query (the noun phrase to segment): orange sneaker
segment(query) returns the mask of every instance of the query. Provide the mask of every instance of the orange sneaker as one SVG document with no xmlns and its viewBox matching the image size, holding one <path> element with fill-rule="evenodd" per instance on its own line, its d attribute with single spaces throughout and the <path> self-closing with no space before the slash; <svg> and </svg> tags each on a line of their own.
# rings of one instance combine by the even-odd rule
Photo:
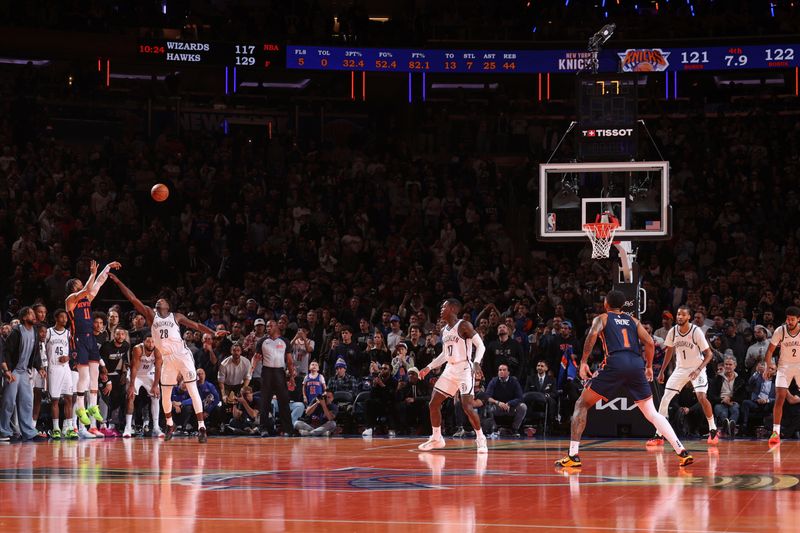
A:
<svg viewBox="0 0 800 533">
<path fill-rule="evenodd" d="M 104 438 L 105 436 L 99 429 L 95 428 L 91 428 L 87 431 L 92 434 L 97 438 Z"/>
<path fill-rule="evenodd" d="M 718 431 L 715 429 L 710 431 L 707 441 L 708 444 L 713 445 L 717 445 L 719 441 Z"/>
<path fill-rule="evenodd" d="M 647 441 L 646 444 L 647 447 L 655 447 L 662 446 L 665 444 L 665 440 L 662 436 L 658 435 L 655 435 L 655 436 Z"/>
<path fill-rule="evenodd" d="M 768 441 L 769 446 L 775 446 L 780 444 L 780 436 L 777 432 L 773 432 Z"/>
</svg>

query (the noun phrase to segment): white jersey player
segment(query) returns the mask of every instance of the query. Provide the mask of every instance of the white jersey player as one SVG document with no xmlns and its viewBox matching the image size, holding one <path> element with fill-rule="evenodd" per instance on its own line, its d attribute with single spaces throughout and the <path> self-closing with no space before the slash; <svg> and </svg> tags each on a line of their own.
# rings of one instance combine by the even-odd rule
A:
<svg viewBox="0 0 800 533">
<path fill-rule="evenodd" d="M 447 324 L 442 331 L 443 352 L 421 371 L 419 376 L 421 380 L 433 369 L 447 362 L 447 365 L 435 385 L 433 395 L 430 402 L 430 412 L 433 434 L 427 441 L 418 447 L 423 451 L 442 448 L 446 445 L 441 433 L 441 405 L 447 398 L 453 397 L 458 391 L 461 395 L 461 404 L 476 433 L 477 451 L 485 454 L 488 450 L 485 437 L 481 429 L 480 420 L 473 407 L 474 384 L 476 371 L 480 374 L 480 366 L 485 350 L 484 343 L 469 321 L 458 319 L 461 306 L 459 300 L 449 299 L 442 304 L 441 317 Z M 473 346 L 476 353 L 473 359 Z"/>
<path fill-rule="evenodd" d="M 788 388 L 795 379 L 800 386 L 800 308 L 792 306 L 786 309 L 786 319 L 785 324 L 775 329 L 768 349 L 765 358 L 768 367 L 774 363 L 772 357 L 776 348 L 780 348 L 780 352 L 775 381 L 776 393 L 776 398 L 773 410 L 773 432 L 769 440 L 769 446 L 780 444 L 780 426 L 782 418 L 782 408 L 788 392 Z M 769 379 L 766 368 L 763 379 Z"/>
<path fill-rule="evenodd" d="M 44 345 L 44 352 L 47 359 L 48 367 L 47 379 L 49 392 L 52 398 L 51 407 L 51 412 L 53 427 L 51 434 L 52 439 L 68 438 L 73 439 L 78 438 L 77 430 L 72 426 L 72 401 L 74 392 L 72 374 L 69 364 L 70 344 L 70 334 L 66 326 L 68 322 L 68 314 L 64 309 L 59 309 L 54 312 L 55 326 L 47 329 Z M 59 398 L 63 399 L 64 409 L 64 416 L 63 427 L 59 429 Z"/>
<path fill-rule="evenodd" d="M 225 331 L 214 331 L 204 325 L 191 320 L 179 313 L 171 313 L 168 300 L 162 298 L 157 301 L 154 309 L 147 307 L 113 274 L 108 275 L 116 283 L 123 294 L 133 305 L 136 310 L 144 316 L 151 329 L 153 340 L 161 354 L 163 362 L 160 384 L 160 394 L 167 424 L 165 441 L 171 440 L 175 429 L 172 417 L 172 408 L 171 395 L 179 374 L 183 377 L 183 381 L 191 398 L 198 425 L 198 441 L 202 443 L 208 442 L 203 405 L 196 383 L 197 376 L 192 354 L 184 343 L 180 330 L 181 326 L 214 336 L 224 336 L 229 333 Z"/>
<path fill-rule="evenodd" d="M 151 412 L 152 436 L 157 437 L 164 436 L 159 427 L 159 384 L 162 373 L 162 353 L 156 348 L 153 336 L 147 336 L 143 343 L 136 345 L 131 351 L 130 377 L 127 395 L 126 425 L 123 434 L 124 438 L 132 437 L 133 431 L 132 425 L 135 397 L 143 387 L 150 397 L 151 405 Z"/>
<path fill-rule="evenodd" d="M 708 382 L 706 367 L 714 357 L 703 331 L 691 322 L 692 310 L 686 306 L 682 306 L 678 309 L 676 318 L 677 324 L 669 330 L 664 341 L 666 351 L 663 363 L 657 379 L 659 383 L 664 383 L 665 371 L 674 355 L 675 359 L 675 368 L 666 383 L 664 395 L 660 402 L 659 413 L 667 418 L 669 404 L 688 382 L 692 383 L 694 391 L 708 421 L 709 431 L 708 444 L 718 444 L 718 435 L 711 405 L 707 398 Z M 647 442 L 647 446 L 664 445 L 664 438 L 656 432 L 656 436 Z"/>
</svg>

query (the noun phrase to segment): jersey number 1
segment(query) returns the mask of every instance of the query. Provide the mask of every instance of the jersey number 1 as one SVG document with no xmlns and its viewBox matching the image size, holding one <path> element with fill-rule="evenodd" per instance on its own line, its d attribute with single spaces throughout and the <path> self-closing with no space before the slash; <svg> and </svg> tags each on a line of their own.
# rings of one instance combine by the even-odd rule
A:
<svg viewBox="0 0 800 533">
<path fill-rule="evenodd" d="M 84 317 L 86 320 L 90 320 L 91 318 L 90 312 L 88 308 L 85 308 L 83 309 L 84 313 Z"/>
<path fill-rule="evenodd" d="M 621 329 L 622 335 L 623 337 L 624 347 L 628 348 L 632 347 L 631 346 L 628 335 L 628 330 L 626 329 Z"/>
</svg>

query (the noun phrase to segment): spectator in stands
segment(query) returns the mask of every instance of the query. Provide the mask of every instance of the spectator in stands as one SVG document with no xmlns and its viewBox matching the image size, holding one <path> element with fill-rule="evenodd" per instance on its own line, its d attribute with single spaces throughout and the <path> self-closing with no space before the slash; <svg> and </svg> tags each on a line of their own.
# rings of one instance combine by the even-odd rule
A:
<svg viewBox="0 0 800 533">
<path fill-rule="evenodd" d="M 360 388 L 359 381 L 347 372 L 347 364 L 343 359 L 339 359 L 335 364 L 335 374 L 328 382 L 327 390 L 330 390 L 334 392 L 349 392 L 355 397 Z"/>
<path fill-rule="evenodd" d="M 736 330 L 736 326 L 734 322 L 730 320 L 726 320 L 723 324 L 723 336 L 728 349 L 733 350 L 733 354 L 737 361 L 737 366 L 742 369 L 746 369 L 746 359 L 747 347 L 744 340 L 744 336 Z"/>
<path fill-rule="evenodd" d="M 776 395 L 775 380 L 775 376 L 777 369 L 774 362 L 770 361 L 768 367 L 765 361 L 759 361 L 754 372 L 750 376 L 747 385 L 748 398 L 742 401 L 742 425 L 746 433 L 751 430 L 749 426 L 752 414 L 765 415 L 772 413 Z M 765 367 L 767 370 L 767 379 L 764 379 L 764 373 Z"/>
<path fill-rule="evenodd" d="M 258 431 L 257 419 L 259 414 L 257 404 L 255 403 L 253 390 L 248 386 L 243 386 L 237 399 L 237 404 L 232 407 L 232 418 L 226 426 L 227 431 L 234 434 L 247 435 L 256 435 Z"/>
<path fill-rule="evenodd" d="M 392 369 L 392 374 L 395 379 L 399 381 L 405 381 L 407 378 L 407 374 L 409 369 L 415 366 L 413 357 L 409 353 L 407 343 L 405 341 L 397 343 L 391 363 Z"/>
<path fill-rule="evenodd" d="M 397 314 L 390 317 L 390 330 L 387 334 L 387 346 L 390 352 L 394 352 L 397 344 L 405 338 L 401 327 L 400 318 Z"/>
<path fill-rule="evenodd" d="M 358 327 L 359 330 L 355 340 L 359 348 L 362 353 L 368 351 L 368 346 L 372 338 L 373 332 L 369 322 L 366 317 L 360 317 Z"/>
<path fill-rule="evenodd" d="M 548 416 L 555 416 L 557 391 L 555 379 L 549 374 L 546 360 L 539 360 L 536 365 L 536 371 L 528 378 L 527 385 L 527 391 L 532 394 L 532 401 L 528 408 L 534 409 L 547 407 Z"/>
<path fill-rule="evenodd" d="M 201 344 L 199 354 L 195 360 L 197 368 L 203 368 L 210 382 L 218 381 L 219 360 L 213 344 L 213 337 L 208 334 L 197 334 L 200 332 L 195 332 L 195 341 L 199 335 Z"/>
<path fill-rule="evenodd" d="M 708 398 L 714 407 L 717 426 L 725 431 L 730 438 L 735 438 L 740 414 L 740 402 L 744 400 L 747 391 L 745 378 L 736 372 L 736 358 L 731 355 L 724 357 L 724 372 L 712 379 L 709 387 Z"/>
<path fill-rule="evenodd" d="M 339 359 L 343 359 L 347 364 L 350 371 L 357 377 L 365 375 L 368 363 L 356 344 L 352 338 L 352 329 L 348 326 L 341 327 L 341 342 L 333 349 L 328 357 L 328 376 L 332 375 L 335 363 Z"/>
<path fill-rule="evenodd" d="M 254 322 L 254 329 L 247 334 L 242 342 L 242 351 L 244 356 L 252 360 L 255 351 L 255 347 L 258 341 L 265 337 L 266 333 L 266 323 L 263 318 L 257 318 Z M 256 375 L 255 371 L 253 375 Z"/>
<path fill-rule="evenodd" d="M 299 432 L 300 436 L 329 436 L 334 433 L 336 426 L 335 422 L 339 407 L 333 400 L 334 396 L 333 391 L 327 391 L 314 400 L 305 410 L 304 416 L 294 424 L 294 428 Z"/>
<path fill-rule="evenodd" d="M 491 369 L 496 368 L 500 365 L 504 365 L 510 370 L 511 374 L 519 379 L 523 378 L 524 353 L 521 344 L 511 338 L 508 325 L 504 323 L 497 326 L 497 340 L 488 345 L 486 351 L 484 358 L 486 367 Z"/>
<path fill-rule="evenodd" d="M 251 374 L 251 361 L 242 356 L 242 346 L 237 343 L 232 345 L 231 350 L 231 355 L 224 359 L 220 365 L 218 372 L 219 391 L 221 396 L 225 397 L 231 394 L 238 396 L 242 388 L 249 385 Z"/>
<path fill-rule="evenodd" d="M 374 429 L 378 423 L 378 419 L 382 417 L 386 419 L 386 423 L 388 427 L 388 433 L 391 438 L 396 434 L 395 408 L 396 394 L 398 383 L 392 376 L 390 364 L 382 364 L 380 367 L 380 373 L 372 379 L 370 397 L 366 404 L 367 427 L 361 435 L 365 437 L 372 437 Z"/>
<path fill-rule="evenodd" d="M 416 436 L 428 423 L 429 412 L 428 403 L 430 399 L 430 391 L 426 382 L 419 379 L 419 370 L 415 367 L 409 367 L 407 381 L 401 381 L 398 385 L 398 404 L 397 409 L 399 426 L 402 432 Z"/>
<path fill-rule="evenodd" d="M 513 436 L 519 436 L 519 431 L 527 411 L 527 407 L 523 400 L 523 392 L 520 384 L 516 377 L 509 375 L 508 365 L 501 363 L 498 368 L 497 377 L 492 378 L 486 389 L 486 394 L 489 412 L 496 427 L 497 416 L 513 417 L 512 432 Z"/>
<path fill-rule="evenodd" d="M 674 325 L 674 316 L 670 311 L 666 310 L 662 312 L 661 321 L 661 327 L 656 330 L 654 334 L 658 337 L 665 339 L 668 332 Z"/>
<path fill-rule="evenodd" d="M 309 371 L 302 381 L 302 389 L 303 401 L 305 405 L 309 405 L 314 402 L 317 398 L 323 394 L 326 389 L 326 384 L 325 379 L 319 372 L 319 365 L 316 361 L 312 361 L 309 365 Z"/>
<path fill-rule="evenodd" d="M 698 309 L 694 315 L 694 325 L 698 327 L 705 335 L 711 327 L 706 322 L 706 315 L 704 311 Z"/>
<path fill-rule="evenodd" d="M 754 343 L 748 347 L 745 362 L 745 369 L 749 370 L 753 368 L 759 360 L 763 360 L 770 343 L 768 336 L 768 329 L 762 325 L 756 325 L 754 329 Z"/>
</svg>

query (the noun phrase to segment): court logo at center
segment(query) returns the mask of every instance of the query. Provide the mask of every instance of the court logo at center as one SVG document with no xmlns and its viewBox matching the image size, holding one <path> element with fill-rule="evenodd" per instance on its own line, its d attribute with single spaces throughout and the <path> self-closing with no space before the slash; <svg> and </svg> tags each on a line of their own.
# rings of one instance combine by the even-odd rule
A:
<svg viewBox="0 0 800 533">
<path fill-rule="evenodd" d="M 668 58 L 671 52 L 665 52 L 659 48 L 654 48 L 650 49 L 628 49 L 624 52 L 617 53 L 621 61 L 622 72 L 641 72 L 666 71 L 669 65 Z"/>
</svg>

